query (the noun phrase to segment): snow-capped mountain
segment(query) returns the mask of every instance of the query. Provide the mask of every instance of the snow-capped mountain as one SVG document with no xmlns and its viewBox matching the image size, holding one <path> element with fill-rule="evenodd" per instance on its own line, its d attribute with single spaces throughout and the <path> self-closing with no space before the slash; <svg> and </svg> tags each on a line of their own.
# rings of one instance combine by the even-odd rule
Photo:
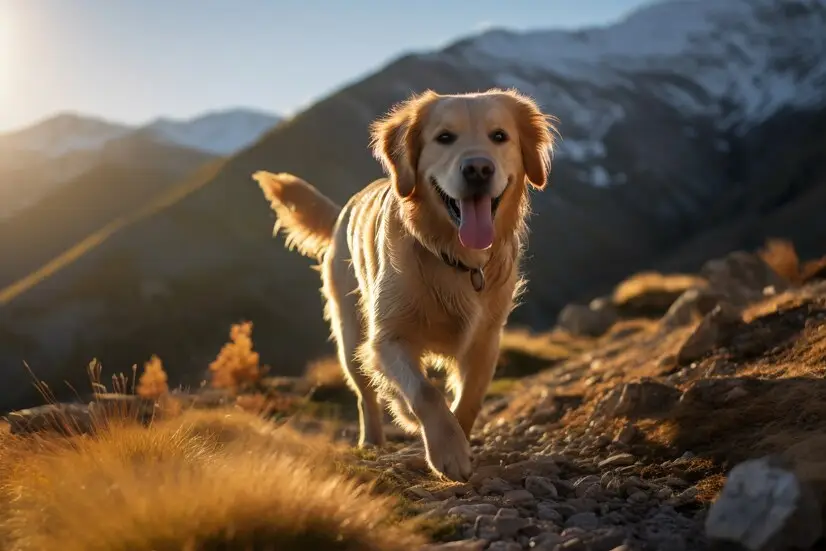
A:
<svg viewBox="0 0 826 551">
<path fill-rule="evenodd" d="M 71 114 L 60 114 L 21 130 L 0 135 L 0 149 L 33 152 L 49 158 L 59 157 L 67 154 L 100 150 L 112 141 L 135 134 L 161 142 L 220 156 L 231 155 L 253 143 L 279 122 L 279 117 L 252 109 L 233 109 L 224 111 L 208 113 L 188 120 L 158 119 L 148 124 L 137 127 L 103 121 L 94 117 Z"/>
<path fill-rule="evenodd" d="M 242 109 L 209 113 L 189 120 L 177 120 L 162 118 L 147 125 L 145 129 L 160 140 L 218 155 L 229 155 L 247 147 L 259 139 L 279 122 L 280 118 L 264 112 Z"/>
<path fill-rule="evenodd" d="M 460 41 L 444 50 L 403 56 L 369 76 L 330 95 L 266 135 L 198 184 L 196 191 L 117 234 L 41 284 L 22 292 L 0 310 L 1 370 L 11 378 L 23 359 L 44 366 L 74 365 L 95 356 L 112 365 L 129 365 L 156 352 L 196 385 L 204 367 L 224 341 L 226 327 L 240 319 L 251 319 L 264 338 L 255 345 L 264 362 L 273 361 L 281 373 L 297 373 L 319 356 L 330 352 L 327 326 L 319 312 L 318 283 L 305 260 L 272 237 L 272 213 L 249 175 L 256 170 L 288 171 L 306 178 L 339 204 L 382 172 L 368 150 L 368 124 L 398 101 L 427 88 L 450 94 L 512 85 L 529 94 L 558 119 L 560 135 L 548 188 L 533 195 L 529 247 L 524 267 L 529 285 L 523 304 L 512 314 L 510 323 L 546 329 L 567 302 L 588 300 L 609 290 L 621 278 L 641 269 L 697 270 L 704 260 L 738 248 L 755 249 L 768 237 L 792 238 L 804 258 L 824 254 L 826 195 L 826 0 L 700 0 L 653 3 L 613 25 L 577 31 L 487 32 Z M 62 380 L 73 375 L 60 370 L 49 380 Z M 22 375 L 7 388 L 23 387 Z"/>
<path fill-rule="evenodd" d="M 566 128 L 557 154 L 577 160 L 596 163 L 606 155 L 604 136 L 627 116 L 624 96 L 648 97 L 674 109 L 684 117 L 710 120 L 719 133 L 741 136 L 784 109 L 802 109 L 823 105 L 826 79 L 826 2 L 820 0 L 678 0 L 653 4 L 637 11 L 616 24 L 573 32 L 553 30 L 522 33 L 494 30 L 458 43 L 445 51 L 428 55 L 463 69 L 474 67 L 491 75 L 496 86 L 515 87 L 542 100 L 546 107 L 557 114 Z M 591 183 L 604 186 L 613 180 L 604 169 L 592 169 Z M 716 143 L 722 150 L 729 146 L 723 138 Z"/>
</svg>

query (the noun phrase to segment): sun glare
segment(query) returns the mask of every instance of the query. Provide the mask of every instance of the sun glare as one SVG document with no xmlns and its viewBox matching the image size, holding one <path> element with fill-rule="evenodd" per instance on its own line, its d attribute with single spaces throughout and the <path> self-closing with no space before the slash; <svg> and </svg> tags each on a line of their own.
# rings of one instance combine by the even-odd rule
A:
<svg viewBox="0 0 826 551">
<path fill-rule="evenodd" d="M 0 13 L 0 100 L 5 99 L 8 95 L 8 86 L 10 86 L 10 65 L 11 61 L 10 26 L 4 14 Z"/>
</svg>

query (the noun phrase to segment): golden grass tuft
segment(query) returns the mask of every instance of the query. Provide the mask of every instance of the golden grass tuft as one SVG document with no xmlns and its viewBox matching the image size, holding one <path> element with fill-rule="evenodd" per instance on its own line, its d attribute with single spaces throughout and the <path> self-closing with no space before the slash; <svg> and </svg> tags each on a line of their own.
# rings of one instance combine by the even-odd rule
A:
<svg viewBox="0 0 826 551">
<path fill-rule="evenodd" d="M 334 356 L 329 356 L 315 361 L 309 364 L 306 370 L 304 377 L 312 386 L 339 387 L 347 384 L 339 360 Z"/>
<path fill-rule="evenodd" d="M 169 392 L 168 378 L 161 361 L 157 355 L 153 355 L 150 359 L 144 366 L 144 370 L 139 379 L 136 391 L 137 395 L 145 399 L 149 399 L 156 400 Z"/>
<path fill-rule="evenodd" d="M 252 322 L 248 321 L 232 325 L 230 332 L 230 341 L 223 346 L 217 357 L 209 366 L 212 377 L 211 383 L 213 387 L 235 391 L 258 382 L 263 374 L 258 353 L 253 350 L 252 331 L 253 326 Z"/>
<path fill-rule="evenodd" d="M 337 550 L 390 551 L 415 549 L 425 542 L 414 532 L 413 523 L 396 523 L 393 499 L 374 494 L 370 488 L 336 473 L 335 449 L 319 440 L 268 424 L 254 415 L 238 411 L 201 411 L 188 412 L 177 418 L 145 428 L 126 423 L 110 423 L 93 437 L 41 439 L 4 436 L 0 461 L 0 547 L 10 551 L 60 549 L 68 551 L 233 550 Z"/>
<path fill-rule="evenodd" d="M 657 272 L 641 272 L 631 276 L 618 284 L 613 293 L 613 304 L 622 305 L 627 304 L 640 297 L 647 294 L 658 294 L 677 295 L 691 288 L 706 286 L 706 280 L 699 276 L 688 274 L 664 274 Z"/>
</svg>

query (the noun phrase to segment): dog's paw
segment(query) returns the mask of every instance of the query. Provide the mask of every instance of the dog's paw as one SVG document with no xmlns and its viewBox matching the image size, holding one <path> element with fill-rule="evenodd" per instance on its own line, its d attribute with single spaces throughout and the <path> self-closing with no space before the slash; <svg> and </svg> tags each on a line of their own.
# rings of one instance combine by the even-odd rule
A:
<svg viewBox="0 0 826 551">
<path fill-rule="evenodd" d="M 457 421 L 451 416 L 449 421 L 424 431 L 424 436 L 427 461 L 432 470 L 444 477 L 456 481 L 463 482 L 468 480 L 472 473 L 471 452 L 469 443 Z"/>
</svg>

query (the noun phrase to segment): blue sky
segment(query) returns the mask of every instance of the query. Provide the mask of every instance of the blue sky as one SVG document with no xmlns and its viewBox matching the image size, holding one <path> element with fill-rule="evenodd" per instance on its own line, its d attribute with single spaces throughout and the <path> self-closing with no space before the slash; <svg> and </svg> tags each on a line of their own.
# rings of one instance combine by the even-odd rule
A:
<svg viewBox="0 0 826 551">
<path fill-rule="evenodd" d="M 160 115 L 187 117 L 212 109 L 246 106 L 288 114 L 308 105 L 333 90 L 368 73 L 405 51 L 434 49 L 490 26 L 520 29 L 577 27 L 612 22 L 647 0 L 156 0 L 0 0 L 0 131 L 14 129 L 65 109 L 129 123 L 141 123 Z"/>
</svg>

